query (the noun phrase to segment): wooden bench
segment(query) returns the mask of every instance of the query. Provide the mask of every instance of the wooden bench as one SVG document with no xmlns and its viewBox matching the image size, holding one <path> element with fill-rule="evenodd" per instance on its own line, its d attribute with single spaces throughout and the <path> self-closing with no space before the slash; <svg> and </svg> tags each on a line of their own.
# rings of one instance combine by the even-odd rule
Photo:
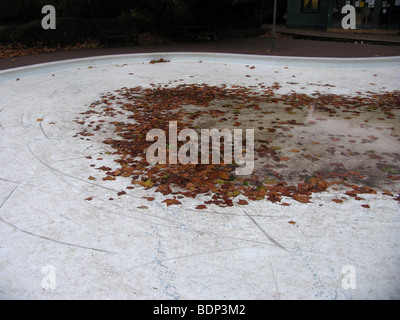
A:
<svg viewBox="0 0 400 320">
<path fill-rule="evenodd" d="M 111 39 L 117 39 L 124 38 L 129 39 L 137 44 L 138 40 L 138 36 L 139 32 L 138 30 L 139 29 L 120 26 L 109 26 L 107 27 L 101 29 L 101 30 L 103 34 L 105 42 L 105 46 L 108 47 L 110 38 Z"/>
<path fill-rule="evenodd" d="M 207 26 L 185 26 L 187 27 L 182 27 L 178 28 L 177 33 L 177 34 L 179 38 L 183 38 L 185 40 L 216 40 L 218 35 Z"/>
</svg>

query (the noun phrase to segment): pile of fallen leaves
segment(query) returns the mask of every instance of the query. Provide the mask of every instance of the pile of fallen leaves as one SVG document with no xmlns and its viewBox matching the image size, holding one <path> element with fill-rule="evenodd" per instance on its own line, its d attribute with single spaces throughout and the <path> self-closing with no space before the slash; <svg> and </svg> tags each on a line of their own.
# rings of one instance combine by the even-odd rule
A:
<svg viewBox="0 0 400 320">
<path fill-rule="evenodd" d="M 170 60 L 166 60 L 166 59 L 161 58 L 159 59 L 154 59 L 149 62 L 151 64 L 162 63 L 166 63 L 170 62 Z"/>
<path fill-rule="evenodd" d="M 39 42 L 34 45 L 28 46 L 24 44 L 20 43 L 4 44 L 0 44 L 0 58 L 9 58 L 30 55 L 35 55 L 48 52 L 54 52 L 74 50 L 85 49 L 89 49 L 100 48 L 104 47 L 98 40 L 94 39 L 87 39 L 87 40 L 72 45 L 62 46 L 63 45 L 47 46 L 43 45 L 43 43 Z M 164 43 L 169 41 L 168 39 L 158 35 L 149 33 L 141 33 L 138 37 L 138 45 L 148 45 L 159 44 Z"/>
<path fill-rule="evenodd" d="M 131 179 L 130 189 L 137 187 L 154 190 L 162 194 L 167 205 L 180 204 L 182 198 L 194 198 L 199 195 L 209 196 L 197 209 L 204 209 L 211 203 L 225 208 L 235 204 L 246 205 L 249 201 L 266 200 L 286 206 L 291 204 L 283 202 L 284 197 L 291 198 L 302 203 L 309 203 L 313 193 L 323 192 L 332 186 L 336 190 L 339 185 L 352 189 L 345 194 L 360 201 L 359 194 L 375 194 L 376 190 L 366 186 L 349 183 L 352 177 L 359 179 L 363 177 L 359 172 L 346 171 L 340 172 L 336 171 L 316 172 L 306 176 L 299 174 L 297 183 L 291 183 L 279 169 L 289 157 L 267 143 L 256 144 L 255 157 L 266 159 L 269 164 L 261 168 L 256 168 L 250 176 L 237 176 L 235 172 L 236 164 L 195 164 L 182 165 L 160 164 L 150 165 L 146 158 L 146 151 L 153 142 L 146 141 L 146 134 L 153 129 L 162 129 L 166 134 L 168 143 L 168 126 L 170 121 L 178 121 L 178 132 L 186 128 L 199 130 L 195 122 L 200 119 L 214 119 L 222 123 L 229 118 L 236 121 L 234 126 L 240 126 L 240 110 L 251 109 L 255 112 L 259 111 L 261 117 L 269 114 L 260 106 L 264 103 L 283 103 L 287 105 L 286 112 L 290 114 L 303 107 L 312 105 L 334 116 L 337 111 L 344 106 L 355 115 L 364 107 L 380 108 L 388 118 L 393 118 L 395 109 L 400 109 L 400 92 L 373 94 L 369 97 L 345 97 L 334 95 L 318 95 L 313 97 L 302 94 L 276 95 L 274 91 L 280 87 L 277 82 L 270 86 L 261 86 L 261 91 L 254 91 L 244 87 L 215 86 L 192 84 L 184 84 L 173 87 L 152 85 L 152 88 L 124 88 L 102 96 L 100 100 L 92 103 L 81 120 L 74 120 L 85 128 L 75 136 L 85 139 L 95 135 L 103 129 L 104 125 L 114 128 L 110 138 L 104 139 L 103 143 L 111 147 L 113 156 L 117 158 L 118 169 L 105 166 L 95 168 L 105 173 L 102 180 Z M 277 123 L 275 128 L 265 128 L 269 133 L 286 125 L 296 126 L 304 125 L 293 120 Z M 394 181 L 400 179 L 400 171 L 392 170 L 387 177 Z M 216 101 L 234 101 L 236 105 L 220 103 L 220 110 L 212 106 Z M 393 196 L 392 192 L 386 191 L 386 195 Z M 333 199 L 338 203 L 344 202 L 340 199 Z M 155 200 L 149 196 L 148 201 Z M 315 161 L 310 155 L 310 161 Z"/>
<path fill-rule="evenodd" d="M 27 46 L 23 44 L 19 43 L 15 43 L 6 45 L 0 45 L 0 58 L 9 58 L 21 56 L 32 55 L 36 55 L 41 53 L 52 52 L 73 50 L 86 49 L 99 48 L 103 46 L 96 40 L 89 39 L 83 42 L 72 45 L 66 46 L 57 45 L 52 47 L 46 46 L 41 43 L 37 43 L 36 45 L 32 46 Z"/>
<path fill-rule="evenodd" d="M 275 32 L 275 38 L 278 39 L 293 39 L 293 35 L 280 33 L 279 32 Z M 261 38 L 268 39 L 272 39 L 273 37 L 273 32 L 270 30 L 264 34 L 258 37 Z"/>
</svg>

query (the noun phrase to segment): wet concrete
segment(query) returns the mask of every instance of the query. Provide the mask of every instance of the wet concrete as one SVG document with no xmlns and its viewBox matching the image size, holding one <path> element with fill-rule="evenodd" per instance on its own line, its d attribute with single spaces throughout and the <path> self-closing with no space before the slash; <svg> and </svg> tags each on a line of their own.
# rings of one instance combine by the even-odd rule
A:
<svg viewBox="0 0 400 320">
<path fill-rule="evenodd" d="M 223 101 L 214 101 L 210 107 L 213 111 L 218 110 L 224 115 L 216 118 L 204 116 L 195 120 L 194 126 L 198 128 L 237 129 L 253 129 L 255 134 L 255 150 L 265 147 L 270 151 L 268 155 L 256 154 L 256 169 L 261 173 L 267 170 L 276 172 L 280 179 L 272 175 L 271 179 L 286 181 L 290 183 L 295 183 L 321 172 L 327 178 L 343 178 L 350 183 L 356 183 L 379 189 L 390 190 L 395 193 L 399 190 L 399 182 L 388 177 L 393 177 L 400 173 L 400 147 L 399 106 L 394 106 L 389 117 L 387 110 L 373 106 L 373 100 L 370 105 L 351 110 L 352 105 L 325 105 L 319 106 L 311 105 L 297 106 L 292 109 L 289 104 L 277 103 L 257 103 L 257 108 L 253 108 L 251 103 L 244 104 L 239 100 Z M 191 111 L 196 112 L 194 107 Z"/>
</svg>

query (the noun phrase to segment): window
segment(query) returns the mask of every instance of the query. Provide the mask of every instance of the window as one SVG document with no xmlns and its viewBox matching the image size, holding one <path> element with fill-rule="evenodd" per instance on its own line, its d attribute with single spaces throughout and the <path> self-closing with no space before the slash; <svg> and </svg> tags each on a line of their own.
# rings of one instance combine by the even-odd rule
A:
<svg viewBox="0 0 400 320">
<path fill-rule="evenodd" d="M 301 4 L 302 4 L 301 11 L 304 13 L 318 13 L 320 10 L 320 1 L 318 0 L 300 0 L 302 1 Z"/>
</svg>

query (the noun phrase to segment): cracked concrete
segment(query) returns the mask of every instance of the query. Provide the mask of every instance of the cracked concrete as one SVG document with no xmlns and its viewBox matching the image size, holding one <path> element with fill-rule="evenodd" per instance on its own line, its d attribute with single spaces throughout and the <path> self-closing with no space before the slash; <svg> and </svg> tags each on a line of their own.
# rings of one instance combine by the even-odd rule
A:
<svg viewBox="0 0 400 320">
<path fill-rule="evenodd" d="M 93 156 L 95 164 L 113 165 L 113 159 L 104 156 L 105 146 L 94 141 L 73 139 L 78 127 L 74 120 L 103 94 L 125 87 L 149 87 L 152 82 L 162 84 L 181 79 L 181 83 L 252 86 L 261 81 L 267 84 L 292 82 L 295 75 L 297 85 L 283 85 L 276 93 L 301 92 L 311 95 L 316 89 L 320 92 L 353 95 L 370 91 L 391 91 L 400 89 L 400 66 L 396 61 L 390 66 L 360 66 L 360 60 L 355 67 L 335 65 L 325 69 L 320 66 L 295 66 L 297 60 L 284 60 L 292 65 L 268 63 L 268 57 L 241 56 L 239 61 L 232 55 L 225 55 L 225 63 L 200 54 L 202 64 L 189 57 L 156 55 L 171 59 L 170 63 L 149 65 L 155 55 L 142 55 L 134 61 L 85 60 L 62 68 L 50 65 L 27 72 L 23 70 L 0 72 L 0 295 L 3 299 L 348 299 L 398 299 L 400 295 L 400 232 L 400 210 L 398 202 L 380 194 L 363 196 L 371 208 L 367 210 L 351 199 L 340 204 L 330 201 L 340 193 L 332 190 L 314 195 L 311 203 L 303 204 L 288 199 L 291 205 L 286 207 L 263 201 L 252 202 L 246 207 L 221 208 L 213 206 L 203 211 L 193 209 L 201 199 L 195 199 L 178 206 L 166 207 L 159 194 L 136 188 L 132 193 L 119 197 L 116 193 L 125 189 L 129 181 L 90 181 L 87 156 Z M 356 288 L 347 290 L 342 287 L 343 266 L 354 265 Z M 44 289 L 42 267 L 54 266 L 56 283 L 54 288 Z M 336 87 L 312 86 L 308 83 L 329 84 Z M 143 196 L 153 196 L 157 200 L 149 202 Z M 305 128 L 318 132 L 320 128 L 311 126 Z M 255 65 L 251 72 L 245 65 Z"/>
</svg>

